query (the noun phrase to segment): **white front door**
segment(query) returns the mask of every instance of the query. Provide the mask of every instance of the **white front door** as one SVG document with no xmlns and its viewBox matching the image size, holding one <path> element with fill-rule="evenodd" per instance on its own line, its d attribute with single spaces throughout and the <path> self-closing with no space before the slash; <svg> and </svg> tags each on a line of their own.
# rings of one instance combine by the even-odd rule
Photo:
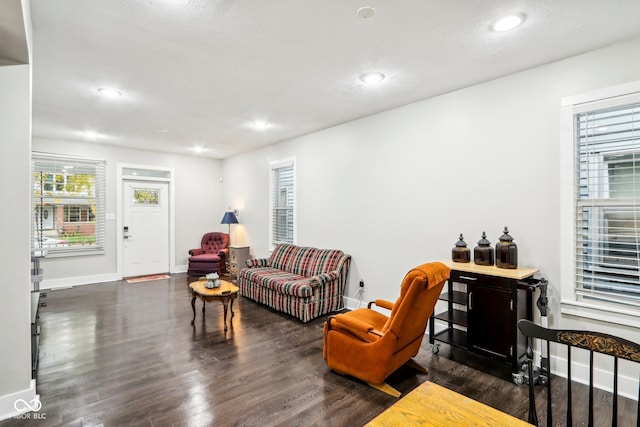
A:
<svg viewBox="0 0 640 427">
<path fill-rule="evenodd" d="M 128 277 L 169 272 L 169 208 L 168 183 L 162 182 L 123 180 L 123 229 L 120 236 L 123 240 L 123 277 Z"/>
</svg>

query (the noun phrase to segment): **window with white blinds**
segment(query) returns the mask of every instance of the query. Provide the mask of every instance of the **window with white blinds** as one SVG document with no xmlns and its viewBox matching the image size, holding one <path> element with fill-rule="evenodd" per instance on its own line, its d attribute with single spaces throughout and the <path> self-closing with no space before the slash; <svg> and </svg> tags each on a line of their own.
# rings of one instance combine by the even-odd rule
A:
<svg viewBox="0 0 640 427">
<path fill-rule="evenodd" d="M 270 220 L 271 230 L 270 235 L 271 240 L 270 245 L 272 248 L 281 243 L 295 243 L 295 159 L 289 159 L 270 163 L 270 170 L 271 177 L 270 184 Z"/>
<path fill-rule="evenodd" d="M 105 161 L 44 153 L 34 152 L 32 158 L 32 248 L 36 250 L 46 250 L 48 254 L 58 256 L 102 253 L 104 249 L 105 233 Z"/>
<path fill-rule="evenodd" d="M 637 305 L 640 301 L 640 116 L 640 102 L 628 105 L 611 107 L 574 114 L 576 182 L 575 218 L 576 268 L 576 293 L 581 296 Z"/>
</svg>

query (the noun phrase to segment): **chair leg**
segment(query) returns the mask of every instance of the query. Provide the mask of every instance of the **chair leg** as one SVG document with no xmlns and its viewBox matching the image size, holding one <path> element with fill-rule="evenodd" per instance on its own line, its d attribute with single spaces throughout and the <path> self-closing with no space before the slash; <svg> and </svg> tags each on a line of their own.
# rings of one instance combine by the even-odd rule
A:
<svg viewBox="0 0 640 427">
<path fill-rule="evenodd" d="M 394 397 L 399 398 L 401 394 L 401 392 L 386 383 L 376 384 L 368 383 L 367 381 L 367 384 L 371 387 L 388 394 Z"/>
<path fill-rule="evenodd" d="M 413 359 L 409 359 L 405 364 L 405 365 L 410 367 L 420 372 L 424 373 L 428 373 L 428 369 L 421 365 Z"/>
</svg>

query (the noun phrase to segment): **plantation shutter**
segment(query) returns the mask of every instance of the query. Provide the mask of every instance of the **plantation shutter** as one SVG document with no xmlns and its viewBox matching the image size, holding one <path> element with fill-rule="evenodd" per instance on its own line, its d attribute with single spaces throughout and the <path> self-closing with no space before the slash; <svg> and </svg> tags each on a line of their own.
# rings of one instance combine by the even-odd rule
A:
<svg viewBox="0 0 640 427">
<path fill-rule="evenodd" d="M 33 152 L 32 157 L 32 207 L 31 211 L 32 237 L 32 250 L 46 250 L 48 254 L 67 255 L 77 255 L 83 253 L 100 253 L 104 251 L 105 233 L 105 202 L 106 162 L 102 160 L 87 159 L 76 157 Z"/>
<path fill-rule="evenodd" d="M 640 300 L 640 229 L 640 103 L 630 105 L 620 106 L 575 114 L 576 156 L 576 291 L 578 295 L 594 297 L 611 301 L 637 304 Z"/>
<path fill-rule="evenodd" d="M 294 243 L 294 214 L 295 194 L 294 189 L 295 181 L 294 166 L 293 161 L 288 161 L 271 166 L 271 186 L 272 192 L 271 196 L 272 204 L 271 220 L 272 238 L 272 246 L 282 243 Z"/>
</svg>

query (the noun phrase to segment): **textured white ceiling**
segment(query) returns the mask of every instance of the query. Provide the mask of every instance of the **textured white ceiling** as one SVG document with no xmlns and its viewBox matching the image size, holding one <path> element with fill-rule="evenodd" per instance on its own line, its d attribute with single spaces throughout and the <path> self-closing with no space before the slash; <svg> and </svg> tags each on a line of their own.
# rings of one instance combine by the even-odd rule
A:
<svg viewBox="0 0 640 427">
<path fill-rule="evenodd" d="M 97 143 L 187 154 L 198 144 L 208 150 L 200 155 L 221 158 L 308 133 L 634 37 L 640 36 L 640 1 L 636 0 L 165 0 L 31 0 L 34 42 L 33 61 L 33 133 L 35 137 L 85 141 L 82 131 L 98 131 Z M 527 14 L 525 24 L 510 33 L 498 33 L 488 30 L 495 18 L 514 12 Z M 382 71 L 388 78 L 376 87 L 367 87 L 357 77 L 367 71 Z M 100 87 L 115 87 L 124 93 L 116 100 L 106 100 L 95 90 Z M 373 6 L 377 13 L 370 19 L 360 19 L 355 13 L 361 6 Z M 256 120 L 269 120 L 271 126 L 258 132 L 249 125 Z"/>
</svg>

